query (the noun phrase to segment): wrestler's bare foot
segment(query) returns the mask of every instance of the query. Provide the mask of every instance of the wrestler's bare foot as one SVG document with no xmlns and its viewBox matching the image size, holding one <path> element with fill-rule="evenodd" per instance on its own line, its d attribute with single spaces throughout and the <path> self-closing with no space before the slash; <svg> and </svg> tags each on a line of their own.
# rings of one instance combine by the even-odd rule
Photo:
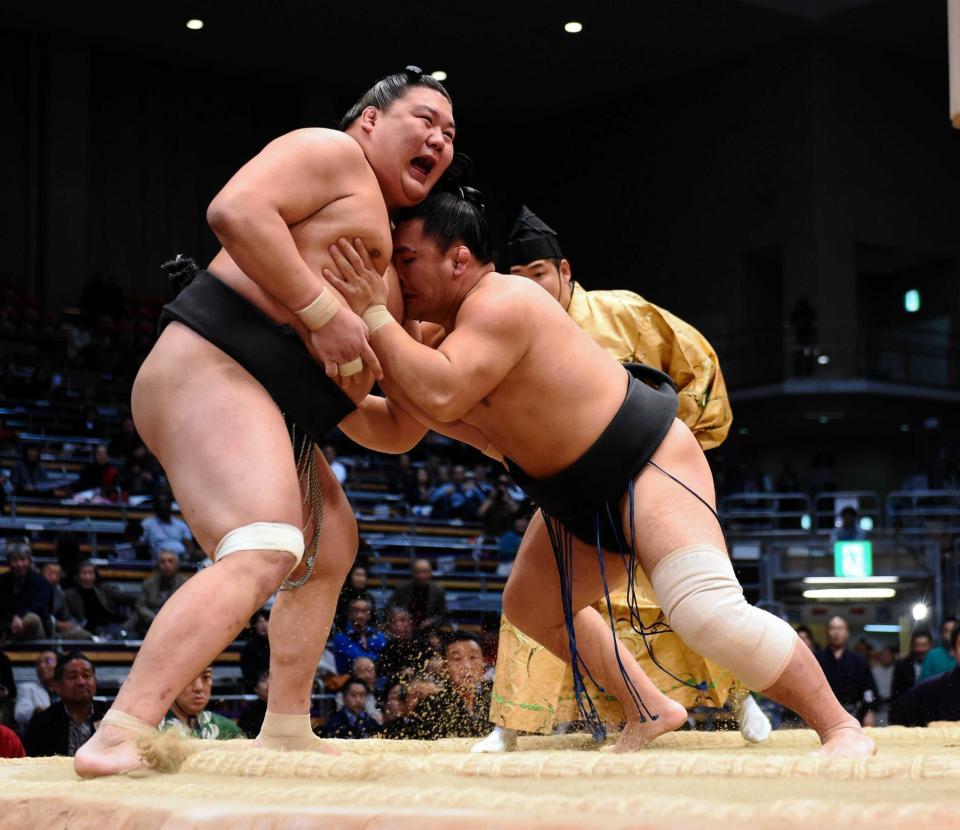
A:
<svg viewBox="0 0 960 830">
<path fill-rule="evenodd" d="M 136 743 L 138 736 L 125 729 L 107 724 L 102 724 L 90 739 L 77 750 L 74 760 L 74 770 L 82 777 L 94 777 L 131 772 L 146 767 Z"/>
<path fill-rule="evenodd" d="M 660 735 L 676 730 L 687 721 L 687 711 L 682 705 L 668 699 L 657 708 L 655 713 L 660 716 L 655 720 L 648 718 L 643 722 L 634 721 L 628 722 L 621 733 L 620 737 L 609 751 L 616 753 L 621 753 L 635 751 L 644 747 Z"/>
<path fill-rule="evenodd" d="M 819 751 L 820 756 L 834 758 L 850 758 L 871 756 L 877 753 L 876 746 L 874 742 L 864 731 L 857 721 L 853 720 L 833 728 L 820 735 L 822 745 Z"/>
</svg>

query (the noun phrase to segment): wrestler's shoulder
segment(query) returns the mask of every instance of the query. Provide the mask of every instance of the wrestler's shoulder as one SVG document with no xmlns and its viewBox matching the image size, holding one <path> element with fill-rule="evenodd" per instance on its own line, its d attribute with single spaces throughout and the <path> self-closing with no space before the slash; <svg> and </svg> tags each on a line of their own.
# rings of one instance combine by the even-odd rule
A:
<svg viewBox="0 0 960 830">
<path fill-rule="evenodd" d="M 526 309 L 533 305 L 543 305 L 549 307 L 550 303 L 543 301 L 551 299 L 544 291 L 532 281 L 523 277 L 507 274 L 494 273 L 482 290 L 476 292 L 471 298 L 474 302 L 474 306 L 495 306 L 502 313 L 508 310 Z"/>
<path fill-rule="evenodd" d="M 328 158 L 331 153 L 340 161 L 352 161 L 365 163 L 365 157 L 362 148 L 352 137 L 339 130 L 315 127 L 309 127 L 294 130 L 275 139 L 271 144 L 275 146 L 283 146 L 294 147 L 306 151 L 312 150 L 322 153 Z"/>
</svg>

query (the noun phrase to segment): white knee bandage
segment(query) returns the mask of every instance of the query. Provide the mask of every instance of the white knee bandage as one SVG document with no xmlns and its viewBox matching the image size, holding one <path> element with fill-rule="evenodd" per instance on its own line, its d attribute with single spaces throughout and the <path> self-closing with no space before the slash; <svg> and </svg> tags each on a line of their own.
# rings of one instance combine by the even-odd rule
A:
<svg viewBox="0 0 960 830">
<path fill-rule="evenodd" d="M 689 646 L 738 676 L 750 690 L 762 691 L 775 683 L 785 668 L 798 638 L 793 629 L 784 621 L 747 603 L 729 558 L 723 551 L 708 545 L 691 545 L 672 552 L 657 565 L 651 576 L 651 582 L 671 627 Z"/>
<path fill-rule="evenodd" d="M 274 550 L 287 552 L 294 557 L 294 568 L 301 561 L 304 552 L 305 544 L 302 531 L 295 526 L 283 523 L 258 522 L 229 531 L 220 541 L 213 556 L 215 562 L 232 553 L 244 550 Z"/>
</svg>

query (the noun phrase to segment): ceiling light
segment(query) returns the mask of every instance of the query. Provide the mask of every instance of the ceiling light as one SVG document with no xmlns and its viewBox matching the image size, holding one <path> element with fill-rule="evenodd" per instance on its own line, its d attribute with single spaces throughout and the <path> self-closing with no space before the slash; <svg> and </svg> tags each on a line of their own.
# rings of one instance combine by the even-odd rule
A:
<svg viewBox="0 0 960 830">
<path fill-rule="evenodd" d="M 204 22 L 199 19 L 191 19 L 186 22 L 186 26 L 188 29 L 196 31 L 202 29 L 204 26 Z"/>
<path fill-rule="evenodd" d="M 820 365 L 828 365 L 830 361 L 829 355 L 822 354 L 817 357 L 817 363 Z"/>
<path fill-rule="evenodd" d="M 447 80 L 448 76 L 446 72 L 442 70 L 435 70 L 429 74 L 436 80 L 441 82 Z"/>
<path fill-rule="evenodd" d="M 570 21 L 564 24 L 564 28 L 565 32 L 570 33 L 578 33 L 582 31 L 583 27 L 582 23 L 575 21 Z"/>
<path fill-rule="evenodd" d="M 892 599 L 896 594 L 896 590 L 889 588 L 829 588 L 825 589 L 811 589 L 803 592 L 803 597 L 807 599 L 826 600 L 850 600 L 873 599 Z"/>
<path fill-rule="evenodd" d="M 928 606 L 922 602 L 918 602 L 912 607 L 911 612 L 913 619 L 918 622 L 926 619 L 929 612 Z"/>
<path fill-rule="evenodd" d="M 810 576 L 803 579 L 803 584 L 816 585 L 846 585 L 895 584 L 899 582 L 899 576 L 841 577 L 819 576 Z"/>
</svg>

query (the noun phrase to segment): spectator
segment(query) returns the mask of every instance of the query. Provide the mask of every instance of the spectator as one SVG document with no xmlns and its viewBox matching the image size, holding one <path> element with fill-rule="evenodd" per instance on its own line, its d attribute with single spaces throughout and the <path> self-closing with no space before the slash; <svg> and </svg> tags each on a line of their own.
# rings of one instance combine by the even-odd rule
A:
<svg viewBox="0 0 960 830">
<path fill-rule="evenodd" d="M 892 724 L 906 726 L 924 726 L 933 721 L 960 721 L 960 667 L 955 666 L 952 670 L 937 675 L 916 685 L 891 703 L 890 720 Z M 951 632 L 950 649 L 955 652 L 960 634 L 960 627 L 954 627 Z"/>
<path fill-rule="evenodd" d="M 57 656 L 55 652 L 48 650 L 40 652 L 35 663 L 36 680 L 27 681 L 17 686 L 15 718 L 21 729 L 26 730 L 33 716 L 38 712 L 45 711 L 59 699 L 55 677 L 57 665 Z"/>
<path fill-rule="evenodd" d="M 123 624 L 126 620 L 126 615 L 120 610 L 121 604 L 126 601 L 124 595 L 115 586 L 98 584 L 99 580 L 95 566 L 90 561 L 82 561 L 77 570 L 76 585 L 65 593 L 65 604 L 70 616 L 86 631 L 93 635 L 121 638 L 126 634 Z"/>
<path fill-rule="evenodd" d="M 142 496 L 156 491 L 160 477 L 160 467 L 143 444 L 138 444 L 126 458 L 126 462 L 120 477 L 120 488 L 128 496 Z"/>
<path fill-rule="evenodd" d="M 21 758 L 27 756 L 23 745 L 16 733 L 8 727 L 0 724 L 0 758 Z"/>
<path fill-rule="evenodd" d="M 911 649 L 910 654 L 895 663 L 891 692 L 891 699 L 895 700 L 915 686 L 919 677 L 924 659 L 932 647 L 932 636 L 930 632 L 924 629 L 915 631 L 911 637 Z"/>
<path fill-rule="evenodd" d="M 849 629 L 846 620 L 838 615 L 827 621 L 827 646 L 816 655 L 832 690 L 842 706 L 865 726 L 874 726 L 877 700 L 877 693 L 873 678 L 865 661 L 856 654 L 846 649 L 846 645 L 849 638 Z"/>
<path fill-rule="evenodd" d="M 49 584 L 51 588 L 51 599 L 49 609 L 49 618 L 52 622 L 52 630 L 56 636 L 66 639 L 90 639 L 91 635 L 80 626 L 77 620 L 72 617 L 67 607 L 65 592 L 61 586 L 62 576 L 62 568 L 59 562 L 46 562 L 42 568 L 42 576 Z"/>
<path fill-rule="evenodd" d="M 383 725 L 385 729 L 390 724 L 402 718 L 404 713 L 404 699 L 403 684 L 399 683 L 395 683 L 388 689 L 383 710 Z"/>
<path fill-rule="evenodd" d="M 370 696 L 370 689 L 365 681 L 352 677 L 346 683 L 343 690 L 343 706 L 329 717 L 321 733 L 324 738 L 359 739 L 372 737 L 379 732 L 380 726 L 366 711 L 367 701 Z"/>
<path fill-rule="evenodd" d="M 335 448 L 330 444 L 326 444 L 323 448 L 323 455 L 341 486 L 345 484 L 347 476 L 347 472 L 346 468 L 342 462 L 338 460 Z"/>
<path fill-rule="evenodd" d="M 17 495 L 26 496 L 34 496 L 48 492 L 56 484 L 50 475 L 41 465 L 41 454 L 40 447 L 35 444 L 25 444 L 21 451 L 21 456 L 13 470 L 12 483 Z"/>
<path fill-rule="evenodd" d="M 413 638 L 413 618 L 410 612 L 404 608 L 394 607 L 389 610 L 387 625 L 387 643 L 378 662 L 379 673 L 389 685 L 405 679 L 408 675 L 422 671 L 425 657 L 423 644 Z"/>
<path fill-rule="evenodd" d="M 376 667 L 373 661 L 367 657 L 358 657 L 352 664 L 350 676 L 364 681 L 370 693 L 367 697 L 365 703 L 365 712 L 379 725 L 383 724 L 383 713 L 377 704 L 377 696 L 378 680 Z M 345 686 L 344 691 L 338 692 L 335 699 L 338 708 L 344 705 Z"/>
<path fill-rule="evenodd" d="M 158 554 L 156 562 L 156 571 L 142 583 L 140 595 L 135 606 L 135 625 L 141 637 L 145 635 L 160 609 L 175 591 L 179 589 L 187 580 L 187 576 L 179 573 L 180 562 L 176 554 L 165 549 Z"/>
<path fill-rule="evenodd" d="M 489 712 L 492 683 L 485 679 L 486 667 L 480 644 L 475 636 L 467 632 L 456 632 L 449 637 L 444 650 L 443 683 L 438 691 L 420 703 L 411 717 L 406 732 L 407 737 L 418 739 L 432 739 L 448 737 L 482 737 L 490 731 Z"/>
<path fill-rule="evenodd" d="M 45 622 L 51 602 L 51 588 L 48 582 L 32 568 L 32 552 L 27 542 L 8 542 L 6 546 L 6 557 L 9 571 L 0 576 L 0 627 L 15 640 L 42 639 L 45 635 Z"/>
<path fill-rule="evenodd" d="M 796 630 L 799 638 L 812 652 L 816 653 L 819 647 L 813 637 L 812 633 L 808 627 L 801 625 Z"/>
<path fill-rule="evenodd" d="M 511 529 L 502 535 L 499 542 L 498 565 L 497 576 L 509 576 L 513 566 L 522 538 L 526 531 L 529 523 L 528 517 L 519 514 L 514 520 Z"/>
<path fill-rule="evenodd" d="M 430 504 L 434 488 L 431 482 L 429 472 L 426 467 L 418 467 L 412 481 L 407 483 L 403 492 L 405 502 L 411 508 L 427 508 Z"/>
<path fill-rule="evenodd" d="M 108 455 L 108 448 L 104 443 L 96 446 L 93 459 L 90 463 L 84 466 L 74 487 L 74 491 L 83 491 L 99 489 L 102 494 L 106 495 L 115 489 L 117 484 L 118 470 L 110 461 Z"/>
<path fill-rule="evenodd" d="M 15 723 L 15 709 L 17 701 L 18 688 L 15 683 L 12 665 L 9 657 L 4 652 L 0 650 L 0 722 L 11 724 Z M 0 628 L 0 649 L 6 644 L 5 632 Z"/>
<path fill-rule="evenodd" d="M 350 602 L 348 614 L 348 621 L 345 627 L 334 636 L 331 649 L 336 659 L 338 672 L 342 674 L 347 673 L 357 657 L 366 656 L 376 663 L 387 643 L 385 636 L 370 625 L 372 614 L 372 606 L 369 600 L 359 597 Z"/>
<path fill-rule="evenodd" d="M 237 726 L 245 733 L 248 738 L 253 739 L 258 736 L 267 710 L 267 701 L 269 690 L 269 671 L 264 671 L 260 675 L 254 688 L 257 699 L 253 701 L 246 707 L 237 720 Z"/>
<path fill-rule="evenodd" d="M 868 538 L 868 534 L 860 528 L 857 510 L 853 507 L 849 505 L 842 508 L 840 515 L 841 524 L 832 532 L 832 541 L 853 541 L 864 540 Z"/>
<path fill-rule="evenodd" d="M 254 691 L 259 679 L 263 673 L 269 672 L 270 662 L 269 631 L 269 610 L 261 609 L 254 614 L 249 623 L 249 632 L 246 637 L 244 646 L 241 652 L 240 662 L 245 688 L 248 693 Z"/>
<path fill-rule="evenodd" d="M 140 519 L 130 518 L 125 525 L 122 543 L 118 543 L 115 548 L 118 558 L 121 545 L 125 546 L 130 553 L 127 558 L 145 561 L 152 561 L 154 557 L 151 552 L 149 545 L 144 539 L 143 525 Z"/>
<path fill-rule="evenodd" d="M 446 611 L 446 600 L 444 588 L 432 582 L 432 566 L 428 559 L 417 559 L 412 566 L 412 579 L 398 585 L 388 605 L 406 608 L 412 615 L 415 629 L 420 630 L 431 626 L 441 621 Z"/>
<path fill-rule="evenodd" d="M 25 745 L 29 757 L 59 755 L 73 757 L 78 749 L 92 736 L 95 726 L 102 718 L 108 708 L 106 704 L 93 699 L 97 689 L 95 670 L 90 660 L 81 652 L 72 652 L 58 661 L 55 673 L 61 699 L 44 711 L 34 714 L 27 730 Z"/>
<path fill-rule="evenodd" d="M 138 434 L 132 417 L 128 416 L 123 419 L 121 426 L 121 434 L 112 438 L 109 444 L 109 452 L 112 457 L 128 459 L 138 446 L 142 446 L 142 442 Z"/>
<path fill-rule="evenodd" d="M 467 478 L 463 465 L 455 465 L 452 470 L 450 481 L 434 490 L 431 498 L 432 512 L 432 517 L 471 521 L 475 520 L 483 500 L 479 489 L 471 479 Z"/>
<path fill-rule="evenodd" d="M 401 701 L 400 714 L 387 720 L 381 732 L 381 737 L 391 739 L 403 739 L 409 737 L 409 733 L 415 728 L 414 723 L 415 713 L 420 703 L 437 693 L 441 687 L 440 681 L 433 677 L 425 674 L 417 674 L 403 684 L 399 684 Z"/>
<path fill-rule="evenodd" d="M 871 667 L 871 671 L 878 696 L 877 719 L 877 726 L 886 726 L 890 702 L 892 698 L 892 685 L 895 656 L 891 648 L 885 647 L 877 651 L 876 664 Z"/>
<path fill-rule="evenodd" d="M 957 624 L 956 617 L 950 616 L 945 619 L 941 626 L 941 644 L 931 649 L 924 659 L 918 681 L 920 682 L 942 673 L 949 671 L 957 666 L 956 656 L 949 646 L 952 640 L 952 634 Z"/>
<path fill-rule="evenodd" d="M 192 535 L 187 525 L 182 519 L 172 516 L 172 504 L 170 495 L 162 491 L 154 496 L 154 514 L 143 521 L 142 527 L 145 538 L 150 548 L 152 557 L 156 557 L 161 550 L 171 550 L 183 559 L 194 556 Z"/>
<path fill-rule="evenodd" d="M 65 531 L 57 534 L 55 545 L 55 556 L 62 569 L 62 587 L 65 589 L 73 586 L 79 565 L 83 558 L 79 539 L 75 533 L 69 531 Z"/>
<path fill-rule="evenodd" d="M 509 491 L 509 477 L 505 474 L 499 474 L 496 487 L 487 494 L 477 510 L 476 516 L 483 524 L 483 536 L 495 538 L 507 533 L 513 524 L 520 506 L 512 498 Z"/>
<path fill-rule="evenodd" d="M 351 570 L 340 592 L 336 616 L 336 625 L 341 628 L 347 623 L 350 603 L 353 599 L 360 598 L 366 599 L 371 604 L 371 608 L 375 608 L 374 598 L 368 589 L 368 573 L 366 567 L 362 564 L 355 564 Z"/>
<path fill-rule="evenodd" d="M 208 666 L 180 692 L 160 726 L 161 730 L 176 728 L 186 735 L 196 738 L 214 740 L 227 740 L 244 736 L 243 732 L 234 722 L 219 714 L 206 709 L 211 697 L 213 678 L 213 666 Z"/>
</svg>

